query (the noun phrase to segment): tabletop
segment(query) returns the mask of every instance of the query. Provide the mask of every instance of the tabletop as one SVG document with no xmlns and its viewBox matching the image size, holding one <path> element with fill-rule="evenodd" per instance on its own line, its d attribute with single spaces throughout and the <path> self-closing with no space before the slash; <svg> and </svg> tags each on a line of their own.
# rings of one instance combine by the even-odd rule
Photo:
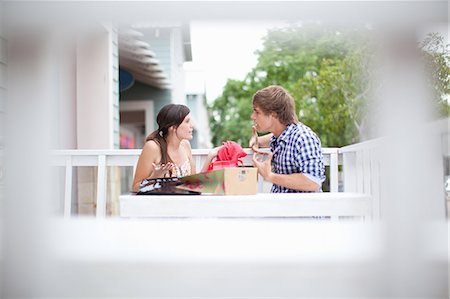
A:
<svg viewBox="0 0 450 299">
<path fill-rule="evenodd" d="M 341 192 L 323 192 L 321 193 L 261 193 L 254 195 L 235 195 L 231 196 L 221 195 L 178 195 L 174 196 L 166 195 L 120 195 L 120 217 L 126 217 L 296 217 L 329 216 L 333 217 L 344 216 L 356 216 L 371 217 L 371 196 L 365 194 Z"/>
</svg>

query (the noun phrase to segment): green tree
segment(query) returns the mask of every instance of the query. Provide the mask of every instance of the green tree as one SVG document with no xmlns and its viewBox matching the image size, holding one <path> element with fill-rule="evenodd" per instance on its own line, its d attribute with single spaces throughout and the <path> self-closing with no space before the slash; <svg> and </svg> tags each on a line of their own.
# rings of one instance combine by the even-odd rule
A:
<svg viewBox="0 0 450 299">
<path fill-rule="evenodd" d="M 439 116 L 444 117 L 450 116 L 450 44 L 445 44 L 443 37 L 436 33 L 430 33 L 420 44 L 420 48 L 421 48 L 431 75 L 431 85 L 433 88 L 434 102 L 436 105 Z"/>
<path fill-rule="evenodd" d="M 210 121 L 212 136 L 212 143 L 216 146 L 227 140 L 233 140 L 245 147 L 247 144 L 250 136 L 247 131 L 251 130 L 252 122 L 250 118 L 252 111 L 251 97 L 254 92 L 247 87 L 245 81 L 228 80 L 221 96 L 217 98 L 209 109 L 210 115 Z"/>
<path fill-rule="evenodd" d="M 259 62 L 247 75 L 244 80 L 228 80 L 221 95 L 209 108 L 213 144 L 220 145 L 223 140 L 234 140 L 246 147 L 251 134 L 252 95 L 258 90 L 272 84 L 281 85 L 291 93 L 295 100 L 300 121 L 311 127 L 320 136 L 323 147 L 338 147 L 357 142 L 364 138 L 367 124 L 365 114 L 368 94 L 370 89 L 370 65 L 374 47 L 370 43 L 370 31 L 366 29 L 345 30 L 326 28 L 318 26 L 293 26 L 285 28 L 270 30 L 264 40 L 263 49 L 257 52 Z M 443 115 L 449 115 L 448 103 L 445 99 L 449 94 L 448 74 L 449 64 L 448 48 L 443 47 L 443 41 L 435 36 L 425 40 L 421 46 L 434 71 L 436 94 L 440 96 L 438 101 Z"/>
</svg>

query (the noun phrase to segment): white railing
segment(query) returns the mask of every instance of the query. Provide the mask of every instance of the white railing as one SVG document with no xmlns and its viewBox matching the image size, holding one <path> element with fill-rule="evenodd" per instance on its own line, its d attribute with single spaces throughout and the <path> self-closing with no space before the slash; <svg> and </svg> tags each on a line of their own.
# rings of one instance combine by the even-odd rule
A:
<svg viewBox="0 0 450 299">
<path fill-rule="evenodd" d="M 380 219 L 381 215 L 380 197 L 381 197 L 380 177 L 382 169 L 381 165 L 380 148 L 384 141 L 382 138 L 354 144 L 340 148 L 323 148 L 325 166 L 329 166 L 330 192 L 342 192 L 350 194 L 362 194 L 370 196 L 370 212 L 372 219 Z M 123 167 L 133 167 L 133 174 L 141 150 L 60 150 L 54 152 L 54 165 L 64 167 L 65 174 L 64 185 L 64 217 L 71 216 L 72 191 L 74 167 L 84 166 L 97 167 L 96 204 L 96 217 L 106 217 L 107 187 L 107 168 L 112 166 Z M 193 155 L 198 173 L 209 151 L 208 149 L 193 149 Z M 245 149 L 247 156 L 243 159 L 244 165 L 251 165 L 252 153 L 251 149 Z M 259 177 L 258 188 L 259 193 L 263 192 L 263 180 Z M 450 158 L 450 152 L 447 147 L 444 151 L 444 157 Z M 342 183 L 339 179 L 339 166 L 342 166 Z M 448 137 L 448 133 L 442 135 L 444 139 Z M 438 123 L 441 125 L 446 123 Z"/>
<path fill-rule="evenodd" d="M 96 217 L 105 217 L 106 213 L 107 187 L 107 167 L 113 166 L 124 167 L 133 167 L 133 173 L 134 173 L 137 161 L 142 150 L 138 149 L 136 150 L 59 150 L 54 152 L 53 165 L 60 166 L 65 168 L 64 190 L 64 216 L 67 217 L 71 215 L 72 191 L 74 167 L 86 166 L 97 167 Z M 329 166 L 330 180 L 330 192 L 338 192 L 339 187 L 338 174 L 339 157 L 337 148 L 323 148 L 324 161 L 326 166 Z M 200 170 L 207 155 L 210 150 L 204 149 L 193 149 L 193 156 L 195 160 L 197 173 Z M 252 149 L 244 149 L 247 155 L 243 160 L 244 165 L 251 165 L 252 153 Z M 258 192 L 263 192 L 263 181 L 260 177 L 258 184 Z"/>
<path fill-rule="evenodd" d="M 380 217 L 380 163 L 379 148 L 383 142 L 380 138 L 368 141 L 359 143 L 343 147 L 339 149 L 339 154 L 342 159 L 343 175 L 343 192 L 353 192 L 365 194 L 370 194 L 372 197 L 372 216 L 377 219 Z"/>
<path fill-rule="evenodd" d="M 343 192 L 369 195 L 371 199 L 371 216 L 375 219 L 379 219 L 381 215 L 380 196 L 381 198 L 380 176 L 382 170 L 380 152 L 381 146 L 387 139 L 376 139 L 355 144 L 339 148 L 323 148 L 325 166 L 329 166 L 329 180 L 331 192 Z M 64 167 L 65 171 L 64 188 L 64 214 L 67 218 L 71 213 L 72 191 L 74 167 L 85 166 L 97 167 L 96 217 L 105 217 L 106 213 L 107 189 L 107 167 L 115 166 L 120 167 L 133 167 L 133 174 L 141 150 L 59 150 L 54 153 L 54 165 Z M 450 159 L 450 151 L 448 145 L 448 120 L 437 122 L 426 129 L 441 135 L 443 147 L 443 155 L 445 159 Z M 193 154 L 197 172 L 199 172 L 208 153 L 209 149 L 194 149 Z M 244 149 L 247 155 L 243 160 L 244 165 L 252 165 L 252 150 Z M 263 180 L 259 177 L 258 192 L 263 193 Z M 342 165 L 342 182 L 339 181 L 339 165 Z"/>
<path fill-rule="evenodd" d="M 371 209 L 373 219 L 381 219 L 381 201 L 383 189 L 380 182 L 381 177 L 385 178 L 387 174 L 384 168 L 386 161 L 382 162 L 387 157 L 382 158 L 382 153 L 386 153 L 392 150 L 392 146 L 401 147 L 401 150 L 412 151 L 406 147 L 404 148 L 398 142 L 399 137 L 407 140 L 408 136 L 390 136 L 371 140 L 343 147 L 338 149 L 339 159 L 342 159 L 343 179 L 343 191 L 371 195 L 372 205 Z M 436 121 L 420 127 L 410 129 L 415 130 L 416 138 L 431 136 L 436 140 L 441 143 L 432 145 L 441 148 L 434 152 L 434 154 L 439 154 L 444 161 L 440 166 L 445 164 L 450 165 L 450 145 L 449 118 Z M 433 172 L 440 172 L 449 177 L 445 178 L 450 182 L 450 177 L 448 173 L 443 169 L 433 169 Z M 450 190 L 446 190 L 448 201 L 450 198 Z M 450 201 L 447 203 L 450 208 Z"/>
</svg>

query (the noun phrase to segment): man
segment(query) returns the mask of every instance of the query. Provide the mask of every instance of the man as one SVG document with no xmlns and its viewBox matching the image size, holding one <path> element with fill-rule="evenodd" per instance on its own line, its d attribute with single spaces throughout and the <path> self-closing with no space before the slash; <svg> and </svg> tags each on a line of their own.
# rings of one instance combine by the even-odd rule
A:
<svg viewBox="0 0 450 299">
<path fill-rule="evenodd" d="M 322 184 L 325 178 L 323 158 L 320 140 L 310 128 L 298 121 L 295 111 L 295 104 L 293 98 L 286 90 L 279 86 L 269 86 L 255 93 L 253 97 L 253 112 L 250 118 L 254 121 L 253 134 L 249 144 L 254 151 L 253 164 L 258 169 L 258 173 L 263 176 L 265 180 L 273 184 L 271 192 L 278 193 L 305 192 L 320 192 Z M 269 154 L 259 151 L 257 147 L 270 147 L 271 151 Z M 269 132 L 273 134 L 258 137 L 257 132 Z"/>
</svg>

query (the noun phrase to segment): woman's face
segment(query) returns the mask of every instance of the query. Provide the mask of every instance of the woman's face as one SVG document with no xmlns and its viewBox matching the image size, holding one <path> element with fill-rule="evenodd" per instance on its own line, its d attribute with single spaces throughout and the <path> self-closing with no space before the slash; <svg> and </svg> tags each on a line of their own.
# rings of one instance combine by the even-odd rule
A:
<svg viewBox="0 0 450 299">
<path fill-rule="evenodd" d="M 191 117 L 191 116 L 190 112 L 184 119 L 182 123 L 180 124 L 176 130 L 176 135 L 177 135 L 179 139 L 184 139 L 191 140 L 193 137 L 193 125 Z"/>
</svg>

